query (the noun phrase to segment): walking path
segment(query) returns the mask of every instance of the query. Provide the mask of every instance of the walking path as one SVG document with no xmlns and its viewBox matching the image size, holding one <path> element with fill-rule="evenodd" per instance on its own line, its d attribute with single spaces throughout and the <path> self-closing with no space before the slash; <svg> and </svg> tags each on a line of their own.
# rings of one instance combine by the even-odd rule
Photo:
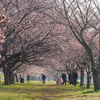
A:
<svg viewBox="0 0 100 100">
<path fill-rule="evenodd" d="M 47 84 L 45 84 L 45 88 L 43 90 L 43 98 L 40 99 L 43 100 L 100 100 L 100 95 L 99 94 L 100 92 L 99 91 L 97 92 L 93 92 L 95 91 L 91 88 L 92 89 L 85 89 L 87 88 L 83 86 L 82 88 L 78 86 L 75 86 L 67 84 L 66 86 L 64 85 L 56 86 L 58 85 L 51 84 L 53 85 Z"/>
<path fill-rule="evenodd" d="M 47 100 L 54 99 L 54 97 L 52 97 L 53 94 L 51 89 L 49 88 L 54 87 L 52 85 L 48 85 L 47 88 L 44 89 L 44 96 L 42 100 Z"/>
</svg>

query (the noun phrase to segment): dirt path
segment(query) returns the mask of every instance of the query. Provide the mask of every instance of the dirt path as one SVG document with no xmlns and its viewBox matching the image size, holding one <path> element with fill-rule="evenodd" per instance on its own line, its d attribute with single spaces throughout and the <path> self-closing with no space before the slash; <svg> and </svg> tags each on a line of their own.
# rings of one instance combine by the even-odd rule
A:
<svg viewBox="0 0 100 100">
<path fill-rule="evenodd" d="M 44 89 L 44 96 L 42 100 L 53 100 L 54 99 L 53 94 L 51 89 L 52 85 L 48 85 L 48 87 Z"/>
</svg>

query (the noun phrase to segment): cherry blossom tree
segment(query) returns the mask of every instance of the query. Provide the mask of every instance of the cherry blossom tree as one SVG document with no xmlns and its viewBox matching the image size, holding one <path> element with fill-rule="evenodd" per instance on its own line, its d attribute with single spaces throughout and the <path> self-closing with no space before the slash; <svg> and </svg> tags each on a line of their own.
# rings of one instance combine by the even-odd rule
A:
<svg viewBox="0 0 100 100">
<path fill-rule="evenodd" d="M 92 71 L 94 83 L 94 90 L 100 90 L 100 85 L 99 78 L 100 74 L 99 69 L 99 51 L 99 34 L 100 30 L 97 30 L 97 29 L 99 26 L 99 21 L 98 21 L 100 18 L 98 17 L 99 15 L 100 14 L 98 9 L 96 9 L 100 7 L 98 5 L 97 8 L 94 2 L 94 1 L 95 0 L 90 0 L 88 1 L 84 0 L 78 1 L 80 0 L 53 0 L 55 1 L 50 1 L 46 2 L 49 6 L 50 4 L 52 5 L 47 8 L 50 8 L 45 10 L 42 8 L 43 9 L 39 12 L 42 13 L 50 18 L 56 23 L 60 25 L 63 25 L 71 31 L 71 32 L 77 40 L 83 47 L 87 53 L 88 56 L 92 66 Z M 97 2 L 96 5 L 99 2 L 97 1 L 95 1 L 96 2 Z M 65 33 L 68 34 L 68 32 Z"/>
<path fill-rule="evenodd" d="M 50 33 L 50 26 L 51 26 L 48 21 L 46 22 L 47 17 L 42 14 L 38 13 L 39 9 L 35 6 L 37 5 L 35 0 L 31 3 L 27 1 L 21 0 L 7 0 L 3 1 L 3 0 L 0 3 L 2 4 L 5 9 L 5 15 L 10 17 L 10 21 L 5 32 L 4 31 L 5 37 L 5 41 L 2 45 L 1 53 L 2 57 L 2 59 L 0 63 L 0 67 L 3 68 L 4 76 L 6 85 L 9 84 L 9 71 L 12 72 L 21 66 L 23 63 L 28 65 L 39 65 L 44 61 L 51 56 L 57 55 L 57 50 L 59 53 L 60 49 L 56 39 L 52 37 L 52 36 Z"/>
</svg>

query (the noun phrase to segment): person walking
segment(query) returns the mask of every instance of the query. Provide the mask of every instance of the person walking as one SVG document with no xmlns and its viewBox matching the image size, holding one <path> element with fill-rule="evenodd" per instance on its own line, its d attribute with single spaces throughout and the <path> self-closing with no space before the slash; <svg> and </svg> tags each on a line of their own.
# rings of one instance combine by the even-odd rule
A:
<svg viewBox="0 0 100 100">
<path fill-rule="evenodd" d="M 30 82 L 30 78 L 29 80 L 30 75 L 28 73 L 27 78 L 27 82 Z"/>
<path fill-rule="evenodd" d="M 65 83 L 66 86 L 66 80 L 67 78 L 64 72 L 63 71 L 62 77 L 63 81 L 63 85 Z"/>
<path fill-rule="evenodd" d="M 74 84 L 72 84 L 76 86 L 77 84 L 78 75 L 76 71 L 74 70 L 73 74 Z"/>
<path fill-rule="evenodd" d="M 57 70 L 57 75 L 56 84 L 59 85 L 61 84 L 60 76 L 61 76 L 59 72 L 59 70 Z"/>
<path fill-rule="evenodd" d="M 46 75 L 45 77 L 44 73 L 42 76 L 43 84 L 45 84 Z"/>
</svg>

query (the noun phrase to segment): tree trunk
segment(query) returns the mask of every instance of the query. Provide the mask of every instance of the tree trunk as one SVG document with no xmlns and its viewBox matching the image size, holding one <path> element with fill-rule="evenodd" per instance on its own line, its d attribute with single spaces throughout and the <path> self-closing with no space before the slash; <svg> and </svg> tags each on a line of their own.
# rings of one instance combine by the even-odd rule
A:
<svg viewBox="0 0 100 100">
<path fill-rule="evenodd" d="M 84 69 L 81 69 L 81 77 L 80 82 L 80 86 L 84 86 Z"/>
<path fill-rule="evenodd" d="M 7 69 L 3 69 L 4 75 L 4 85 L 9 85 L 9 71 Z"/>
<path fill-rule="evenodd" d="M 11 72 L 10 77 L 10 84 L 14 84 L 14 74 L 15 73 Z"/>
<path fill-rule="evenodd" d="M 14 82 L 16 82 L 16 78 L 14 73 Z"/>
<path fill-rule="evenodd" d="M 16 82 L 19 82 L 17 74 L 15 72 L 15 76 Z"/>
<path fill-rule="evenodd" d="M 91 77 L 90 72 L 87 72 L 87 88 L 90 88 L 91 86 Z"/>
<path fill-rule="evenodd" d="M 94 90 L 100 90 L 100 71 L 93 71 L 93 78 L 94 86 Z"/>
</svg>

